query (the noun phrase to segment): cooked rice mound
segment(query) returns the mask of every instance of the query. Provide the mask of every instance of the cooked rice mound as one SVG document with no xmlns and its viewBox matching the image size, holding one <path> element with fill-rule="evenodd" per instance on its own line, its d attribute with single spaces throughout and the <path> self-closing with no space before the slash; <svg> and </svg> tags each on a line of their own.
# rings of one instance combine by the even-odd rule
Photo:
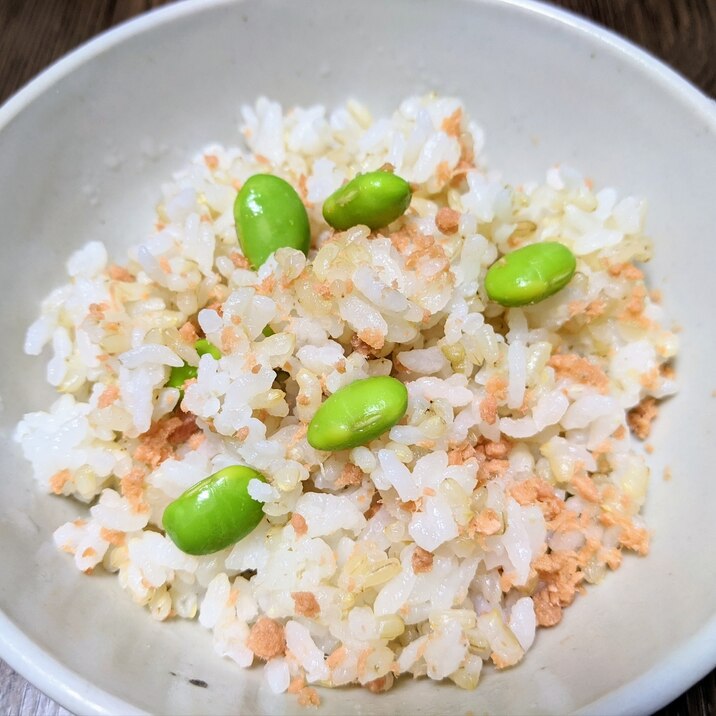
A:
<svg viewBox="0 0 716 716">
<path fill-rule="evenodd" d="M 629 431 L 646 438 L 660 399 L 674 392 L 675 336 L 661 326 L 662 310 L 635 263 L 649 260 L 651 248 L 644 230 L 645 201 L 600 189 L 565 165 L 549 169 L 544 182 L 512 187 L 481 162 L 482 134 L 456 98 L 408 98 L 391 117 L 375 120 L 355 101 L 330 113 L 320 106 L 284 111 L 265 97 L 243 110 L 243 148 L 210 145 L 161 189 L 155 227 L 121 265 L 110 263 L 104 245 L 92 240 L 66 263 L 70 281 L 43 300 L 41 316 L 28 330 L 25 351 L 36 356 L 50 343 L 47 379 L 61 395 L 48 411 L 26 414 L 15 434 L 44 489 L 91 505 L 79 518 L 56 529 L 54 540 L 85 574 L 99 569 L 117 574 L 121 587 L 156 619 L 195 618 L 213 632 L 215 650 L 243 667 L 260 662 L 273 692 L 294 691 L 305 704 L 318 701 L 313 685 L 357 684 L 381 693 L 406 673 L 475 688 L 485 661 L 503 669 L 520 661 L 534 641 L 536 626 L 554 626 L 578 593 L 620 565 L 624 549 L 646 555 L 650 536 L 640 515 L 650 472 Z M 181 552 L 161 531 L 162 510 L 186 489 L 224 466 L 246 463 L 268 479 L 250 483 L 250 495 L 263 503 L 265 519 L 247 538 L 216 554 L 196 558 Z M 390 432 L 360 448 L 321 453 L 306 443 L 306 426 L 326 396 L 357 379 L 390 374 L 404 382 L 410 394 L 407 415 Z M 293 249 L 280 249 L 255 273 L 237 243 L 232 209 L 237 190 L 255 172 L 281 175 L 299 191 L 310 216 L 313 245 L 308 257 Z M 484 272 L 499 256 L 523 245 L 546 240 L 564 242 L 577 257 L 577 273 L 567 288 L 535 306 L 507 309 L 486 300 Z M 337 234 L 322 220 L 322 202 L 354 174 L 387 166 L 411 183 L 415 192 L 407 214 L 380 232 L 359 226 Z M 185 361 L 200 368 L 180 401 L 178 388 L 165 387 L 171 368 Z M 192 344 L 205 335 L 224 357 L 198 356 Z"/>
</svg>

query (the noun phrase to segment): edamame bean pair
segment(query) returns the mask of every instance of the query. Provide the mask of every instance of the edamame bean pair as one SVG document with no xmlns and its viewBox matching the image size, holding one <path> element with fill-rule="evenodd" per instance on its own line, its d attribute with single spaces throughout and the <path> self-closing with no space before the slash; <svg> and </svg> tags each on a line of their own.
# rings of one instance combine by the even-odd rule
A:
<svg viewBox="0 0 716 716">
<path fill-rule="evenodd" d="M 251 479 L 266 481 L 262 475 L 249 467 L 231 466 L 217 472 L 190 488 L 165 509 L 163 520 L 164 528 L 171 539 L 182 551 L 196 555 L 208 554 L 225 548 L 245 537 L 258 525 L 263 516 L 261 503 L 253 499 L 247 490 Z M 380 436 L 398 422 L 406 412 L 408 395 L 405 386 L 399 381 L 386 375 L 356 381 L 338 390 L 322 404 L 309 425 L 307 439 L 314 448 L 322 450 L 342 450 L 362 445 Z"/>
<path fill-rule="evenodd" d="M 310 247 L 310 228 L 306 210 L 299 196 L 289 183 L 277 176 L 266 174 L 255 174 L 247 180 L 237 195 L 234 206 L 234 214 L 237 231 L 242 250 L 255 269 L 259 268 L 273 252 L 280 248 L 291 247 L 307 254 Z M 407 209 L 411 196 L 410 186 L 404 179 L 385 171 L 376 171 L 357 176 L 325 200 L 322 214 L 328 224 L 341 231 L 360 224 L 376 229 L 385 226 L 400 217 Z"/>
</svg>

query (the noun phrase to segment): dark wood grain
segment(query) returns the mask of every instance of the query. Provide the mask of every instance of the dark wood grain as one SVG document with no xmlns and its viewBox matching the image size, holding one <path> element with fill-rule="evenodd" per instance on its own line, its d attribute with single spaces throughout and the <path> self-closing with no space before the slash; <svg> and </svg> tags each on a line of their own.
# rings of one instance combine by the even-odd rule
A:
<svg viewBox="0 0 716 716">
<path fill-rule="evenodd" d="M 0 0 L 0 103 L 51 63 L 101 31 L 169 1 L 162 0 Z M 716 98 L 716 0 L 553 0 L 553 4 L 589 18 L 623 35 L 665 61 L 709 95 Z M 0 661 L 0 713 L 10 716 L 37 714 L 44 716 L 69 716 L 69 712 L 49 699 Z M 655 716 L 716 716 L 716 670 L 659 712 Z"/>
<path fill-rule="evenodd" d="M 666 62 L 709 95 L 716 98 L 716 0 L 551 0 L 553 4 L 586 17 L 617 32 Z"/>
</svg>

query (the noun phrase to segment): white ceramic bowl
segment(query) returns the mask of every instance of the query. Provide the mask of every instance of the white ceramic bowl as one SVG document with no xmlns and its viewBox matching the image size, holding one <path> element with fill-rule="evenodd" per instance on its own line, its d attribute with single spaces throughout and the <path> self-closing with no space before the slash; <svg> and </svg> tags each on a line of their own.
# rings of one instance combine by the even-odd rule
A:
<svg viewBox="0 0 716 716">
<path fill-rule="evenodd" d="M 715 324 L 710 306 L 715 267 L 716 114 L 713 104 L 666 67 L 611 34 L 561 12 L 519 0 L 391 0 L 281 0 L 237 2 L 214 0 L 170 6 L 103 35 L 49 69 L 0 109 L 1 364 L 0 597 L 0 655 L 53 698 L 80 713 L 292 713 L 301 711 L 292 697 L 271 697 L 256 670 L 245 672 L 213 654 L 209 634 L 195 624 L 158 624 L 120 592 L 114 577 L 85 577 L 51 547 L 50 532 L 77 511 L 64 500 L 39 494 L 10 434 L 22 412 L 47 406 L 52 394 L 43 386 L 43 363 L 22 356 L 22 336 L 46 290 L 60 282 L 67 253 L 92 237 L 106 241 L 117 254 L 147 231 L 160 182 L 208 140 L 235 141 L 238 105 L 264 93 L 287 104 L 320 102 L 330 105 L 355 95 L 380 113 L 409 94 L 432 89 L 461 96 L 486 129 L 490 161 L 514 181 L 539 177 L 549 164 L 562 160 L 580 167 L 597 181 L 648 197 L 656 256 L 649 273 L 684 332 L 679 368 L 683 389 L 665 408 L 656 428 L 653 482 L 645 515 L 656 534 L 649 559 L 627 558 L 622 568 L 570 608 L 559 628 L 542 632 L 523 665 L 501 674 L 488 669 L 476 693 L 427 682 L 404 682 L 380 699 L 358 688 L 324 692 L 324 713 L 643 713 L 659 707 L 695 681 L 716 664 L 716 562 L 710 552 L 716 544 L 716 482 L 713 478 Z M 150 162 L 142 155 L 142 142 L 149 139 L 172 148 Z M 102 159 L 110 154 L 124 160 L 112 169 Z M 674 470 L 671 482 L 661 478 L 666 464 Z M 189 684 L 191 678 L 207 681 L 207 689 Z"/>
</svg>

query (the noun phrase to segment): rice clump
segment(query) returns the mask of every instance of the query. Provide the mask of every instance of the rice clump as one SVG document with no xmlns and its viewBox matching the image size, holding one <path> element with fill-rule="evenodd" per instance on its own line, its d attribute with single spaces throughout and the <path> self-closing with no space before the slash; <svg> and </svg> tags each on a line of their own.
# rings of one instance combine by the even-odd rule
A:
<svg viewBox="0 0 716 716">
<path fill-rule="evenodd" d="M 536 627 L 553 627 L 586 583 L 597 584 L 621 563 L 624 550 L 646 555 L 650 536 L 639 513 L 647 491 L 649 468 L 628 434 L 646 438 L 660 399 L 674 392 L 675 335 L 661 327 L 662 309 L 636 264 L 650 259 L 650 242 L 644 235 L 645 202 L 593 184 L 566 166 L 550 168 L 543 182 L 511 187 L 481 161 L 483 134 L 457 99 L 430 96 L 407 98 L 390 117 L 375 120 L 355 101 L 328 113 L 322 106 L 284 110 L 264 97 L 243 110 L 243 147 L 209 146 L 162 188 L 154 228 L 121 265 L 110 263 L 105 246 L 93 240 L 67 261 L 69 283 L 51 292 L 26 336 L 25 351 L 37 356 L 50 344 L 47 380 L 61 395 L 48 410 L 26 414 L 15 434 L 43 489 L 90 505 L 85 515 L 56 529 L 54 540 L 87 575 L 98 569 L 117 574 L 120 586 L 156 619 L 194 619 L 213 632 L 215 651 L 244 667 L 260 663 L 272 691 L 297 693 L 305 705 L 319 702 L 313 685 L 357 684 L 382 693 L 402 674 L 450 680 L 464 689 L 475 689 L 486 661 L 501 669 L 518 663 L 534 642 Z M 161 530 L 163 509 L 189 487 L 225 466 L 247 464 L 268 479 L 250 483 L 251 496 L 263 503 L 264 520 L 247 538 L 220 552 L 199 558 L 182 553 Z M 389 374 L 404 382 L 409 392 L 408 413 L 390 432 L 362 447 L 331 453 L 318 452 L 306 442 L 306 426 L 327 395 L 360 378 Z M 313 245 L 307 257 L 294 249 L 279 249 L 256 273 L 238 248 L 232 208 L 237 191 L 251 175 L 267 172 L 282 176 L 297 189 L 309 213 Z M 548 240 L 562 242 L 577 256 L 577 273 L 567 288 L 536 305 L 508 309 L 487 300 L 484 273 L 499 256 L 524 245 Z M 322 220 L 322 201 L 356 174 L 388 165 L 414 187 L 407 214 L 379 233 L 361 225 L 337 234 Z M 166 385 L 170 370 L 185 363 L 198 367 L 198 376 L 180 390 Z M 193 345 L 202 336 L 220 348 L 223 357 L 199 356 Z"/>
</svg>

